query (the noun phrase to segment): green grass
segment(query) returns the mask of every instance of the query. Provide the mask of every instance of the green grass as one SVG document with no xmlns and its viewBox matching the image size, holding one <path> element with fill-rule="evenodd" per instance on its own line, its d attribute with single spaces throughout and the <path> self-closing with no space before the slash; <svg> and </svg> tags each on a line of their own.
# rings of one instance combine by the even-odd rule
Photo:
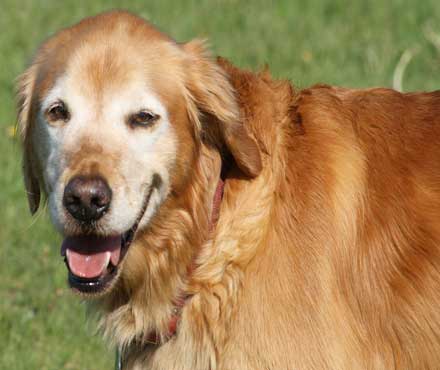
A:
<svg viewBox="0 0 440 370">
<path fill-rule="evenodd" d="M 100 338 L 93 335 L 93 323 L 87 324 L 84 306 L 66 288 L 66 271 L 59 254 L 60 238 L 54 233 L 44 212 L 33 220 L 28 214 L 20 172 L 20 151 L 18 142 L 10 136 L 14 121 L 13 79 L 21 72 L 38 44 L 59 28 L 73 23 L 88 15 L 112 8 L 127 8 L 149 19 L 180 41 L 199 36 L 209 38 L 215 52 L 229 58 L 242 67 L 258 68 L 268 63 L 275 76 L 291 79 L 296 86 L 304 86 L 320 82 L 356 87 L 391 86 L 394 68 L 405 49 L 418 47 L 419 51 L 406 68 L 403 87 L 407 90 L 428 90 L 440 88 L 440 50 L 423 35 L 427 26 L 440 36 L 440 2 L 436 0 L 402 1 L 283 0 L 278 1 L 210 0 L 177 1 L 173 0 L 125 0 L 111 3 L 103 0 L 80 1 L 30 0 L 1 0 L 0 7 L 0 282 L 0 369 L 109 369 L 113 362 L 113 352 L 105 348 Z"/>
</svg>

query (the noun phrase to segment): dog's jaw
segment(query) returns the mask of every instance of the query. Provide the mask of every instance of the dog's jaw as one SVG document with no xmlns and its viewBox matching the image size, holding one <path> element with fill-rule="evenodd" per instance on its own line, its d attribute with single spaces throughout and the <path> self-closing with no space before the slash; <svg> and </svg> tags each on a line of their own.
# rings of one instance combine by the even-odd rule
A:
<svg viewBox="0 0 440 370">
<path fill-rule="evenodd" d="M 102 295 L 108 293 L 116 283 L 120 275 L 119 270 L 128 251 L 133 241 L 136 237 L 139 225 L 145 214 L 148 208 L 153 190 L 157 189 L 161 183 L 160 179 L 155 175 L 155 179 L 147 192 L 143 205 L 135 222 L 130 229 L 121 235 L 117 235 L 108 237 L 97 237 L 96 235 L 75 237 L 68 237 L 64 239 L 61 249 L 61 255 L 65 257 L 66 265 L 69 271 L 69 284 L 74 291 L 85 296 L 93 296 Z"/>
</svg>

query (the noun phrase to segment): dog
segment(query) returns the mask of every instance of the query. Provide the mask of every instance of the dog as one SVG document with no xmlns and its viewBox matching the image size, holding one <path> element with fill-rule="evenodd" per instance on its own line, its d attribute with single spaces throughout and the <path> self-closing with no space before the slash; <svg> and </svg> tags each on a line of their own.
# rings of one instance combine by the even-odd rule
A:
<svg viewBox="0 0 440 370">
<path fill-rule="evenodd" d="M 385 88 L 358 90 L 319 85 L 297 91 L 288 81 L 273 80 L 267 70 L 257 73 L 239 69 L 223 58 L 213 59 L 202 40 L 178 43 L 141 18 L 124 11 L 112 11 L 86 19 L 48 39 L 38 50 L 31 64 L 18 80 L 18 118 L 23 146 L 23 166 L 25 185 L 31 212 L 38 210 L 41 194 L 46 196 L 53 225 L 63 236 L 61 251 L 66 263 L 70 288 L 88 301 L 99 315 L 99 326 L 104 337 L 120 349 L 124 369 L 187 370 L 324 369 L 440 369 L 440 92 L 404 94 Z"/>
</svg>

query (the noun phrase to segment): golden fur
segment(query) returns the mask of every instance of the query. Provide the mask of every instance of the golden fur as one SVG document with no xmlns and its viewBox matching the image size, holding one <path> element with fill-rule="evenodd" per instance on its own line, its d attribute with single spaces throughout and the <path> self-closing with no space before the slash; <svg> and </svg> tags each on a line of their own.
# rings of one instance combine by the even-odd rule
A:
<svg viewBox="0 0 440 370">
<path fill-rule="evenodd" d="M 100 30 L 122 25 L 127 28 L 123 45 L 114 44 L 114 58 L 140 49 L 140 40 L 152 59 L 145 58 L 145 71 L 154 77 L 154 89 L 165 101 L 178 137 L 179 158 L 172 170 L 171 192 L 147 227 L 140 230 L 124 262 L 121 276 L 111 291 L 96 300 L 102 332 L 124 351 L 125 369 L 251 370 L 260 369 L 439 369 L 440 357 L 440 92 L 403 94 L 387 89 L 352 90 L 320 85 L 297 92 L 289 82 L 272 80 L 268 72 L 254 73 L 238 69 L 223 59 L 212 61 L 199 41 L 168 48 L 168 38 L 140 19 L 125 12 L 114 12 L 89 19 L 58 34 L 44 45 L 21 80 L 19 117 L 24 141 L 25 177 L 32 211 L 38 207 L 42 164 L 33 159 L 39 143 L 32 139 L 33 121 L 41 98 L 79 46 L 59 47 L 80 35 L 86 43 L 99 45 L 112 37 Z M 229 166 L 219 220 L 213 233 L 208 231 L 212 200 L 222 164 Z M 176 335 L 167 341 L 165 335 L 176 297 L 184 292 L 192 295 L 183 308 Z M 97 90 L 107 83 L 88 52 L 82 55 L 93 67 L 83 70 L 84 78 L 94 79 Z M 161 333 L 161 345 L 148 345 L 148 336 L 154 329 Z M 89 157 L 82 150 L 71 163 L 86 163 Z M 109 157 L 99 171 L 110 172 L 115 168 Z M 196 257 L 196 268 L 189 277 L 186 271 Z M 121 77 L 131 72 L 114 66 Z"/>
</svg>

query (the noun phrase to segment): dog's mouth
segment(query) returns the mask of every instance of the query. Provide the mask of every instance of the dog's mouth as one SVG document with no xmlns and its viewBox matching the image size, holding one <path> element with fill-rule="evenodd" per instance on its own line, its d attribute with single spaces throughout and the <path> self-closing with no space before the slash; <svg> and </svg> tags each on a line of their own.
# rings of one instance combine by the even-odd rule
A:
<svg viewBox="0 0 440 370">
<path fill-rule="evenodd" d="M 136 234 L 140 222 L 148 206 L 152 191 L 152 188 L 145 199 L 141 210 L 138 217 L 132 227 L 123 234 L 107 236 L 89 235 L 72 236 L 64 238 L 61 248 L 61 255 L 65 258 L 65 262 L 69 272 L 68 277 L 69 284 L 72 289 L 81 293 L 88 294 L 94 294 L 103 293 L 111 287 L 112 283 L 118 275 L 118 268 L 123 260 Z"/>
</svg>

